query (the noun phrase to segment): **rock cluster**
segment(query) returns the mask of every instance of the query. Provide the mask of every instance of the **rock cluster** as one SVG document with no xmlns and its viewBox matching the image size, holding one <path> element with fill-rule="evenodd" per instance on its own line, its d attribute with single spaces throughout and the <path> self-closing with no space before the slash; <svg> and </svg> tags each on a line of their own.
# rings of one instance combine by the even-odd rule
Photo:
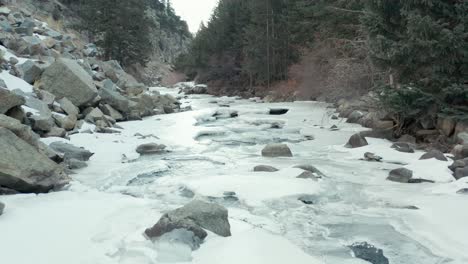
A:
<svg viewBox="0 0 468 264">
<path fill-rule="evenodd" d="M 0 60 L 0 70 L 5 77 L 0 77 L 0 147 L 9 155 L 0 155 L 0 193 L 30 192 L 37 193 L 57 189 L 68 183 L 69 179 L 67 173 L 69 169 L 79 169 L 84 167 L 93 153 L 68 144 L 58 142 L 52 143 L 49 147 L 39 141 L 40 137 L 67 137 L 72 134 L 83 132 L 94 132 L 83 128 L 85 123 L 97 133 L 119 133 L 117 121 L 140 120 L 146 116 L 176 112 L 180 110 L 180 104 L 174 97 L 153 92 L 125 71 L 117 61 L 103 61 L 98 59 L 100 52 L 93 43 L 84 43 L 78 35 L 62 33 L 34 18 L 32 14 L 15 6 L 2 6 L 0 12 L 0 42 L 4 48 L 3 56 Z"/>
</svg>

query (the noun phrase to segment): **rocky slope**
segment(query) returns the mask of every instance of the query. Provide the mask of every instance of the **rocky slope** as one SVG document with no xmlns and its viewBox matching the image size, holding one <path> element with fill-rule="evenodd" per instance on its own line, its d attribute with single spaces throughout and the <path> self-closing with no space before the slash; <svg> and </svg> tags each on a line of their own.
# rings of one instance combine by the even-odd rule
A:
<svg viewBox="0 0 468 264">
<path fill-rule="evenodd" d="M 0 46 L 1 51 L 0 69 L 0 146 L 9 155 L 0 155 L 0 193 L 31 192 L 45 192 L 62 187 L 69 181 L 68 173 L 73 169 L 83 167 L 90 156 L 79 154 L 84 150 L 70 146 L 57 146 L 50 149 L 40 141 L 40 137 L 67 137 L 72 134 L 81 133 L 120 133 L 117 121 L 138 120 L 150 115 L 170 113 L 180 110 L 180 103 L 171 95 L 160 95 L 157 91 L 153 91 L 129 74 L 115 61 L 101 61 L 96 56 L 98 52 L 95 45 L 87 42 L 78 34 L 59 26 L 41 21 L 44 8 L 59 8 L 58 2 L 45 1 L 38 5 L 33 4 L 29 1 L 18 1 L 26 4 L 4 5 L 0 6 Z M 36 6 L 35 10 L 29 9 Z"/>
</svg>

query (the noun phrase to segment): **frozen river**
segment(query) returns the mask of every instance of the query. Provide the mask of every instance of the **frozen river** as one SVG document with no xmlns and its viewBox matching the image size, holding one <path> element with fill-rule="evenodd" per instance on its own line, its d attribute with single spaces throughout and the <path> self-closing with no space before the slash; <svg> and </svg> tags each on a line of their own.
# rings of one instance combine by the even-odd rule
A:
<svg viewBox="0 0 468 264">
<path fill-rule="evenodd" d="M 72 175 L 74 181 L 66 191 L 40 195 L 19 195 L 2 198 L 8 210 L 0 219 L 0 258 L 4 263 L 19 264 L 134 264 L 167 263 L 234 264 L 371 263 L 354 257 L 350 245 L 366 242 L 382 250 L 390 264 L 468 264 L 468 196 L 455 193 L 459 189 L 468 187 L 466 179 L 455 182 L 447 167 L 451 163 L 434 160 L 418 160 L 423 153 L 401 153 L 390 148 L 391 142 L 378 139 L 368 139 L 370 146 L 349 150 L 343 146 L 352 134 L 364 129 L 357 125 L 330 119 L 335 110 L 322 103 L 306 102 L 268 104 L 234 98 L 193 95 L 182 100 L 184 106 L 190 105 L 194 111 L 152 117 L 139 121 L 122 123 L 122 134 L 76 134 L 71 137 L 71 143 L 95 152 L 87 167 Z M 186 204 L 194 198 L 204 199 L 219 203 L 228 208 L 232 237 L 224 238 L 211 233 L 199 250 L 192 252 L 183 247 L 149 242 L 143 236 L 143 231 L 155 224 L 163 213 Z M 432 179 L 437 183 L 403 184 L 386 181 L 389 171 L 403 166 L 413 170 L 416 178 Z M 266 158 L 261 156 L 261 150 L 267 143 L 287 143 L 293 153 L 293 158 Z M 139 157 L 135 150 L 138 145 L 152 142 L 166 145 L 170 152 L 160 155 Z M 319 180 L 295 178 L 304 171 L 293 167 L 302 164 L 313 165 L 325 175 Z M 360 160 L 365 152 L 372 152 L 383 157 L 383 163 Z M 279 168 L 278 172 L 252 172 L 256 165 L 269 165 Z M 278 116 L 269 115 L 269 108 L 289 108 L 288 114 Z M 177 93 L 173 90 L 160 88 L 162 93 Z M 334 132 L 328 128 L 335 124 L 340 130 Z M 46 139 L 47 143 L 64 139 Z"/>
</svg>

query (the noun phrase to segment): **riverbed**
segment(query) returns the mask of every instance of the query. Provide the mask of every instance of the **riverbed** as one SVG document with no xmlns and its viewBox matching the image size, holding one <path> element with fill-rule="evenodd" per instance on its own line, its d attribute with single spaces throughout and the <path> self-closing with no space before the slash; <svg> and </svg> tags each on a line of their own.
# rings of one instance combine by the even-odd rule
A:
<svg viewBox="0 0 468 264">
<path fill-rule="evenodd" d="M 402 153 L 391 148 L 391 141 L 369 138 L 369 146 L 350 150 L 344 146 L 351 135 L 365 129 L 358 125 L 346 123 L 344 119 L 332 120 L 335 110 L 323 102 L 264 103 L 259 99 L 245 99 L 204 95 L 190 95 L 182 99 L 182 107 L 191 106 L 192 111 L 151 117 L 138 121 L 120 123 L 121 134 L 80 133 L 71 136 L 70 143 L 95 152 L 87 167 L 71 175 L 74 180 L 66 190 L 49 194 L 2 196 L 7 207 L 0 219 L 0 257 L 5 263 L 24 264 L 98 264 L 117 263 L 128 264 L 175 263 L 224 264 L 322 263 L 339 264 L 369 263 L 354 256 L 350 245 L 365 242 L 382 250 L 389 263 L 412 264 L 468 263 L 468 195 L 457 194 L 457 190 L 468 187 L 466 178 L 456 182 L 447 167 L 451 162 L 418 159 L 424 152 Z M 203 199 L 221 204 L 228 209 L 232 236 L 224 239 L 211 233 L 199 249 L 193 252 L 184 247 L 150 242 L 143 235 L 144 230 L 154 225 L 165 212 L 182 206 L 194 199 Z M 401 167 L 413 170 L 416 178 L 430 179 L 436 183 L 404 184 L 386 181 L 389 171 Z M 261 151 L 268 143 L 285 143 L 291 148 L 293 158 L 267 158 L 261 156 Z M 137 146 L 146 143 L 166 144 L 168 152 L 160 155 L 141 156 L 135 152 Z M 295 178 L 304 171 L 293 166 L 302 164 L 313 165 L 324 174 L 319 180 Z M 276 172 L 252 172 L 256 165 L 270 165 L 280 170 Z M 362 159 L 366 151 L 383 157 L 383 162 L 370 162 Z M 288 108 L 288 114 L 275 116 L 269 114 L 270 108 Z M 163 93 L 178 95 L 177 89 L 153 88 Z M 66 141 L 56 137 L 43 142 Z M 334 124 L 339 130 L 330 129 Z"/>
</svg>

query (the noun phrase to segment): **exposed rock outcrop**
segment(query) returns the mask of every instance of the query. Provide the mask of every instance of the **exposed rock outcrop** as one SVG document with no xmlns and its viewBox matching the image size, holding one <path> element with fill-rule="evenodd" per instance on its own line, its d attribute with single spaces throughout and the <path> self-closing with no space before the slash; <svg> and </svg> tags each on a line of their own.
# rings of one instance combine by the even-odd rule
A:
<svg viewBox="0 0 468 264">
<path fill-rule="evenodd" d="M 68 59 L 63 58 L 59 59 L 44 71 L 41 78 L 41 88 L 52 93 L 60 99 L 66 97 L 75 105 L 79 107 L 83 106 L 93 101 L 97 97 L 98 92 L 90 75 L 75 61 Z"/>
<path fill-rule="evenodd" d="M 0 155 L 0 185 L 12 189 L 22 192 L 34 192 L 36 193 L 47 192 L 53 189 L 61 187 L 68 183 L 69 179 L 61 167 L 60 167 L 46 156 L 38 151 L 34 146 L 21 139 L 8 129 L 4 128 L 0 128 L 0 148 L 6 155 Z"/>
</svg>

